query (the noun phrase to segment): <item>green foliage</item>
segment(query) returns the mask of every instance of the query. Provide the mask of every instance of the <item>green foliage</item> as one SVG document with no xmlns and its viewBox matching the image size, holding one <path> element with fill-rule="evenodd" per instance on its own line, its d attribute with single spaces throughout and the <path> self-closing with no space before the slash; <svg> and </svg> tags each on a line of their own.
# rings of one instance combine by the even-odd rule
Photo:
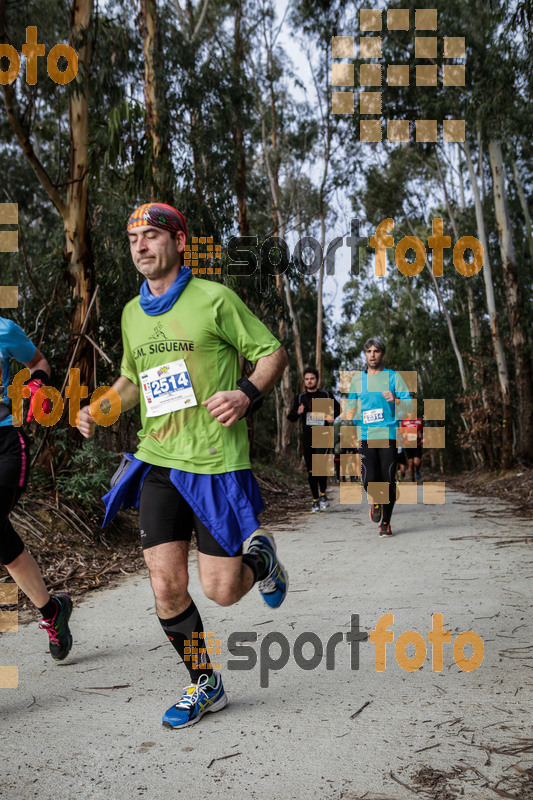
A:
<svg viewBox="0 0 533 800">
<path fill-rule="evenodd" d="M 295 96 L 291 55 L 277 37 L 274 4 L 248 0 L 242 6 L 240 55 L 235 44 L 236 1 L 210 0 L 206 17 L 194 36 L 203 2 L 180 3 L 185 15 L 181 19 L 172 0 L 160 0 L 157 81 L 165 100 L 160 124 L 168 144 L 167 189 L 188 221 L 190 236 L 210 235 L 223 244 L 237 231 L 237 128 L 242 132 L 249 232 L 261 243 L 278 229 L 263 144 L 263 122 L 268 154 L 279 183 L 279 211 L 288 242 L 307 234 L 320 239 L 320 212 L 324 214 L 328 232 L 336 226 L 336 195 L 349 197 L 353 214 L 368 228 L 393 216 L 395 244 L 402 236 L 417 235 L 426 244 L 433 216 L 444 217 L 446 234 L 452 232 L 439 178 L 434 145 L 360 145 L 359 118 L 330 115 L 331 36 L 355 34 L 363 1 L 348 6 L 337 0 L 295 0 L 283 29 L 302 42 L 314 64 L 319 97 Z M 121 357 L 120 315 L 123 307 L 139 290 L 140 278 L 131 263 L 124 222 L 136 205 L 149 200 L 153 179 L 143 93 L 144 62 L 140 18 L 130 0 L 113 0 L 98 4 L 90 34 L 93 51 L 89 80 L 89 213 L 92 260 L 98 289 L 93 335 L 111 364 L 96 355 L 96 384 L 109 384 L 117 377 Z M 513 31 L 512 11 L 524 26 L 531 3 L 491 2 L 444 0 L 439 5 L 439 36 L 466 36 L 467 85 L 463 88 L 423 88 L 411 86 L 383 93 L 383 119 L 465 117 L 471 150 L 485 184 L 484 211 L 504 345 L 512 368 L 512 352 L 486 148 L 488 136 L 497 135 L 503 140 L 511 221 L 525 301 L 524 328 L 531 330 L 532 267 L 521 208 L 510 166 L 516 160 L 528 199 L 533 185 L 533 150 L 526 134 L 532 123 L 531 37 Z M 374 279 L 371 249 L 364 270 L 345 285 L 343 319 L 335 325 L 326 310 L 323 385 L 335 386 L 339 370 L 361 366 L 361 346 L 367 336 L 378 333 L 386 340 L 388 366 L 419 371 L 423 395 L 447 398 L 449 461 L 461 458 L 454 443 L 462 426 L 459 372 L 444 319 L 427 269 L 414 279 L 401 276 L 390 257 L 387 279 Z M 17 321 L 43 350 L 52 365 L 52 384 L 61 387 L 73 351 L 68 322 L 75 302 L 63 274 L 64 231 L 61 220 L 16 141 L 5 114 L 0 116 L 1 201 L 18 202 L 21 248 L 17 254 L 0 254 L 2 283 L 20 285 L 20 308 L 1 312 Z M 49 178 L 64 192 L 69 163 L 68 87 L 57 86 L 46 75 L 46 59 L 39 58 L 38 84 L 30 87 L 24 79 L 24 64 L 15 86 L 18 115 Z M 54 428 L 49 434 L 60 492 L 91 507 L 105 489 L 114 458 L 102 444 L 119 451 L 134 426 L 120 423 L 118 430 L 78 449 L 72 434 Z M 482 380 L 494 382 L 494 368 L 482 275 L 468 279 L 481 336 L 480 350 L 473 357 L 465 279 L 453 269 L 449 250 L 439 284 L 465 361 L 471 397 L 478 404 Z M 20 53 L 27 25 L 35 23 L 48 52 L 55 43 L 68 40 L 68 4 L 60 0 L 4 2 L 8 38 Z M 260 285 L 259 270 L 248 276 L 229 276 L 227 258 L 222 259 L 224 280 L 276 334 L 289 317 L 286 299 Z M 438 153 L 460 235 L 476 235 L 476 221 L 462 154 L 439 142 Z M 306 363 L 315 361 L 317 280 L 292 261 L 287 268 Z M 276 406 L 273 392 L 253 425 L 256 452 L 271 459 L 276 433 Z M 383 63 L 404 63 L 407 44 L 412 49 L 413 29 L 384 37 Z M 283 341 L 296 377 L 293 335 L 289 323 Z M 332 144 L 327 179 L 320 184 L 327 137 Z M 415 0 L 394 0 L 388 7 L 408 8 L 414 21 Z M 465 204 L 459 194 L 458 169 L 465 177 Z M 32 482 L 44 487 L 50 479 L 36 471 Z M 339 229 L 348 227 L 339 213 Z"/>
<path fill-rule="evenodd" d="M 101 497 L 109 490 L 109 481 L 118 464 L 117 455 L 106 450 L 96 441 L 90 440 L 72 454 L 66 466 L 60 469 L 56 476 L 56 487 L 63 502 L 71 501 L 89 511 L 102 511 Z"/>
</svg>

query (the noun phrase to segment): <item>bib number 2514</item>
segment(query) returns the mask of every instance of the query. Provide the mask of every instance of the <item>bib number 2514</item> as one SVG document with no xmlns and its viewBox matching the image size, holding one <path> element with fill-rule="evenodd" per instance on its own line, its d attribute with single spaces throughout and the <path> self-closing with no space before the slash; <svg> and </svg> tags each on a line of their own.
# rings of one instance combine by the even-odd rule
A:
<svg viewBox="0 0 533 800">
<path fill-rule="evenodd" d="M 191 383 L 187 372 L 181 372 L 177 375 L 171 375 L 168 377 L 162 377 L 156 380 L 151 383 L 152 394 L 154 398 L 158 397 L 171 391 L 176 391 L 180 389 L 186 389 L 191 387 Z"/>
</svg>

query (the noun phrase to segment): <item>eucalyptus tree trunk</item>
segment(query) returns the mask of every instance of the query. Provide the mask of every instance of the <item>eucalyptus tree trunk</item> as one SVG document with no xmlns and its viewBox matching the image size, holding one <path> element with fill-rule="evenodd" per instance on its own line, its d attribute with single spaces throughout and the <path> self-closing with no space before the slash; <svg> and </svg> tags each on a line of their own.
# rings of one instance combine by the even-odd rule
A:
<svg viewBox="0 0 533 800">
<path fill-rule="evenodd" d="M 180 0 L 174 0 L 180 31 L 183 38 L 192 49 L 191 57 L 186 68 L 188 83 L 193 82 L 198 68 L 196 55 L 199 49 L 196 43 L 199 38 L 205 23 L 210 0 L 204 0 L 195 7 L 191 0 L 186 0 L 184 9 L 180 4 Z M 204 175 L 206 171 L 205 159 L 202 152 L 201 132 L 202 126 L 202 98 L 198 97 L 196 105 L 189 105 L 189 120 L 190 128 L 189 141 L 191 149 L 195 192 L 197 206 L 200 210 L 210 198 L 204 184 Z M 207 223 L 207 220 L 198 220 L 198 224 Z"/>
<path fill-rule="evenodd" d="M 332 117 L 327 107 L 321 101 L 320 110 L 324 131 L 324 148 L 322 153 L 323 165 L 322 179 L 319 189 L 319 208 L 321 228 L 321 239 L 320 244 L 324 255 L 326 230 L 325 219 L 326 215 L 325 202 L 325 193 L 331 156 L 332 130 Z M 323 304 L 324 258 L 322 258 L 320 266 L 317 290 L 317 317 L 316 340 L 316 367 L 319 373 L 319 380 L 322 381 L 323 321 Z M 329 50 L 326 49 L 325 75 L 329 75 Z M 316 90 L 318 96 L 319 88 L 314 76 Z"/>
<path fill-rule="evenodd" d="M 479 356 L 481 348 L 481 334 L 478 317 L 475 310 L 474 295 L 471 282 L 467 279 L 466 283 L 467 299 L 469 314 L 469 320 L 470 334 L 472 350 L 475 356 Z M 458 163 L 459 179 L 460 201 L 460 207 L 464 212 L 466 207 L 465 198 L 463 168 L 463 164 L 460 155 L 460 149 L 458 144 L 459 156 Z M 460 237 L 455 215 L 452 214 L 451 220 L 457 242 Z M 483 397 L 484 405 L 486 408 L 485 398 L 487 397 L 483 391 Z"/>
<path fill-rule="evenodd" d="M 466 394 L 467 388 L 467 379 L 463 360 L 456 339 L 452 321 L 447 306 L 443 297 L 437 280 L 431 268 L 430 273 L 434 286 L 435 292 L 439 306 L 445 318 L 446 323 L 450 340 L 458 365 L 463 393 Z M 415 229 L 409 220 L 408 224 L 412 235 L 416 236 Z M 468 426 L 465 418 L 462 414 L 461 417 L 464 427 L 468 430 Z M 437 155 L 436 157 L 439 174 L 443 177 Z M 415 353 L 415 363 L 421 361 L 417 353 Z M 444 191 L 447 203 L 447 191 L 443 182 Z M 476 460 L 479 460 L 478 454 L 475 453 Z M 450 213 L 451 208 L 448 206 Z"/>
<path fill-rule="evenodd" d="M 323 377 L 322 372 L 322 353 L 323 331 L 323 292 L 324 270 L 324 258 L 322 258 L 320 264 L 317 291 L 317 311 L 316 334 L 316 368 L 319 374 L 319 380 L 322 382 Z M 324 253 L 325 241 L 325 215 L 322 208 L 320 213 L 321 231 L 321 243 L 322 253 Z"/>
<path fill-rule="evenodd" d="M 458 346 L 453 327 L 452 321 L 445 302 L 443 298 L 436 278 L 432 270 L 429 271 L 433 281 L 435 290 L 439 304 L 443 312 L 446 322 L 451 343 L 458 365 L 463 393 L 466 393 L 467 389 L 467 380 L 462 357 Z M 466 422 L 463 420 L 466 428 Z"/>
<path fill-rule="evenodd" d="M 471 344 L 472 348 L 474 377 L 480 391 L 484 414 L 487 419 L 490 415 L 490 406 L 485 379 L 485 373 L 481 350 L 481 331 L 478 317 L 475 306 L 474 295 L 471 282 L 467 280 L 466 285 Z M 490 427 L 487 435 L 484 439 L 482 450 L 483 455 L 479 456 L 482 462 L 486 461 L 492 469 L 496 455 L 494 448 L 493 435 Z M 457 147 L 459 152 L 458 165 L 459 174 L 460 206 L 464 213 L 466 208 L 462 157 L 459 144 Z M 457 242 L 460 238 L 456 223 L 454 223 L 454 231 Z"/>
<path fill-rule="evenodd" d="M 262 119 L 262 140 L 264 160 L 271 190 L 272 206 L 273 230 L 280 238 L 284 239 L 284 226 L 279 206 L 279 175 L 277 171 L 279 166 L 279 155 L 277 151 L 277 133 L 275 129 L 275 112 L 272 121 L 271 142 L 272 152 L 272 164 L 269 155 L 267 141 L 265 116 L 263 112 Z M 281 409 L 277 404 L 277 440 L 276 451 L 279 456 L 285 454 L 290 444 L 290 434 L 291 430 L 286 411 L 291 408 L 292 396 L 290 370 L 288 363 L 281 377 Z M 283 301 L 284 288 L 290 294 L 290 286 L 285 275 L 277 271 L 275 276 L 276 290 L 281 302 Z M 285 341 L 287 334 L 287 325 L 284 316 L 280 313 L 278 324 L 278 335 L 281 341 Z M 276 110 L 273 92 L 271 88 L 271 109 Z M 292 319 L 293 325 L 296 324 L 296 320 Z M 287 282 L 284 287 L 284 277 Z"/>
<path fill-rule="evenodd" d="M 470 279 L 466 278 L 467 303 L 469 318 L 471 345 L 474 356 L 479 355 L 480 347 L 480 332 L 479 323 L 475 311 L 474 297 Z M 461 238 L 455 214 L 450 203 L 446 184 L 437 152 L 435 152 L 437 169 L 443 190 L 449 218 L 457 241 Z M 487 461 L 490 465 L 494 460 L 492 440 L 490 436 L 488 440 L 483 446 L 481 451 L 473 441 L 471 447 L 476 464 L 482 464 Z M 478 357 L 474 359 L 474 371 L 475 377 L 481 389 L 481 397 L 484 409 L 486 414 L 490 413 L 488 400 Z M 458 360 L 461 376 L 464 372 L 463 359 L 455 341 L 452 323 L 444 303 L 441 297 L 454 351 Z M 473 426 L 476 413 L 473 396 L 468 392 L 468 379 L 465 374 L 463 381 L 464 398 L 470 414 L 471 425 Z M 465 206 L 464 199 L 464 186 L 461 165 L 459 163 L 459 184 L 461 203 L 463 211 Z M 432 275 L 437 295 L 441 294 L 434 276 Z M 468 430 L 468 424 L 465 417 L 461 415 L 462 421 L 466 430 Z"/>
<path fill-rule="evenodd" d="M 283 275 L 283 281 L 285 292 L 285 297 L 287 304 L 292 329 L 294 350 L 297 362 L 298 375 L 300 385 L 304 386 L 304 366 L 299 327 L 292 300 L 292 292 L 289 280 L 285 272 Z"/>
<path fill-rule="evenodd" d="M 234 45 L 235 49 L 234 64 L 234 78 L 236 95 L 234 101 L 234 127 L 233 134 L 236 158 L 236 175 L 235 186 L 237 201 L 238 225 L 240 236 L 246 236 L 250 233 L 247 213 L 246 192 L 247 185 L 246 170 L 247 166 L 244 142 L 244 135 L 242 126 L 243 110 L 242 96 L 237 88 L 244 59 L 243 41 L 241 28 L 242 16 L 242 0 L 235 0 L 234 17 Z"/>
<path fill-rule="evenodd" d="M 91 22 L 93 11 L 93 0 L 74 0 L 71 10 L 71 41 L 78 53 L 80 67 L 76 79 L 76 84 L 69 97 L 70 148 L 69 159 L 69 180 L 67 186 L 66 205 L 63 220 L 66 242 L 65 253 L 68 271 L 74 297 L 79 299 L 72 318 L 72 326 L 75 331 L 81 331 L 88 309 L 94 286 L 93 265 L 89 237 L 88 196 L 89 122 L 89 101 L 86 75 L 90 68 L 92 49 L 90 39 L 87 35 Z M 84 371 L 88 380 L 90 367 L 86 363 Z"/>
<path fill-rule="evenodd" d="M 513 173 L 521 206 L 524 216 L 531 263 L 533 264 L 533 238 L 531 218 L 527 202 L 517 166 L 516 161 L 513 161 Z"/>
<path fill-rule="evenodd" d="M 159 20 L 156 0 L 141 0 L 141 26 L 144 60 L 144 90 L 147 139 L 150 145 L 150 200 L 174 204 L 174 183 L 170 155 L 170 145 L 168 127 L 165 123 L 165 87 L 161 76 L 163 72 L 159 67 L 158 61 L 161 52 L 159 40 Z"/>
<path fill-rule="evenodd" d="M 495 361 L 496 361 L 503 406 L 502 427 L 502 468 L 510 468 L 512 464 L 512 445 L 513 435 L 511 394 L 506 359 L 499 331 L 492 276 L 492 272 L 480 194 L 477 179 L 470 152 L 469 143 L 465 141 L 464 150 L 473 192 L 478 236 L 484 251 L 484 263 L 482 271 L 485 285 L 485 290 L 491 337 Z"/>
<path fill-rule="evenodd" d="M 265 47 L 269 80 L 269 99 L 271 123 L 270 138 L 270 157 L 267 138 L 266 121 L 266 111 L 260 99 L 259 104 L 261 119 L 263 156 L 271 193 L 273 229 L 281 239 L 284 239 L 285 229 L 280 207 L 279 169 L 281 160 L 278 139 L 278 111 L 273 76 L 273 54 L 271 45 L 265 32 Z M 301 340 L 298 323 L 293 307 L 290 281 L 285 271 L 275 275 L 276 289 L 281 302 L 285 296 L 290 317 L 290 321 L 299 372 L 303 373 L 303 360 L 301 348 Z M 278 419 L 281 429 L 278 436 L 279 454 L 285 454 L 290 444 L 291 426 L 287 418 L 287 412 L 292 402 L 292 394 L 290 368 L 287 364 L 281 378 L 281 394 L 283 410 Z M 287 335 L 287 322 L 280 314 L 277 333 L 282 341 Z"/>
<path fill-rule="evenodd" d="M 156 162 L 159 157 L 161 149 L 161 144 L 159 136 L 159 129 L 160 125 L 158 101 L 156 87 L 157 82 L 155 61 L 156 57 L 157 11 L 156 0 L 141 0 L 141 21 L 144 63 L 144 89 L 147 137 L 151 144 L 152 163 L 151 167 L 154 181 L 151 187 L 151 201 L 155 200 L 157 195 L 154 184 L 155 182 Z"/>
<path fill-rule="evenodd" d="M 71 366 L 79 368 L 81 382 L 88 386 L 92 385 L 93 369 L 92 346 L 86 338 L 79 338 L 83 332 L 89 336 L 92 332 L 92 320 L 88 318 L 94 286 L 94 269 L 90 243 L 88 211 L 89 104 L 87 78 L 91 68 L 92 45 L 90 32 L 94 5 L 93 0 L 73 0 L 69 14 L 70 44 L 78 53 L 78 72 L 70 88 L 64 90 L 69 92 L 69 166 L 66 192 L 62 194 L 47 173 L 35 151 L 33 142 L 16 106 L 15 91 L 12 85 L 2 85 L 3 97 L 9 123 L 18 142 L 42 186 L 61 217 L 63 225 L 65 240 L 63 266 L 73 302 L 73 309 L 69 317 L 71 340 L 70 346 L 74 354 Z M 0 39 L 5 39 L 6 26 L 4 2 L 0 6 Z"/>
<path fill-rule="evenodd" d="M 533 391 L 531 361 L 528 351 L 527 339 L 522 326 L 523 299 L 518 280 L 515 250 L 511 232 L 511 226 L 505 187 L 503 159 L 500 142 L 491 139 L 489 143 L 489 156 L 492 170 L 494 203 L 502 263 L 507 310 L 510 327 L 515 370 L 518 405 L 517 425 L 518 431 L 515 446 L 515 456 L 522 461 L 530 463 L 533 459 Z"/>
<path fill-rule="evenodd" d="M 444 313 L 452 346 L 456 357 L 460 374 L 463 391 L 465 394 L 467 390 L 467 378 L 463 359 L 457 343 L 450 315 L 445 304 L 437 282 L 432 270 L 431 274 L 434 284 L 436 293 Z M 436 164 L 444 195 L 448 213 L 457 241 L 460 238 L 456 221 L 449 200 L 448 193 L 437 152 L 435 151 Z"/>
</svg>

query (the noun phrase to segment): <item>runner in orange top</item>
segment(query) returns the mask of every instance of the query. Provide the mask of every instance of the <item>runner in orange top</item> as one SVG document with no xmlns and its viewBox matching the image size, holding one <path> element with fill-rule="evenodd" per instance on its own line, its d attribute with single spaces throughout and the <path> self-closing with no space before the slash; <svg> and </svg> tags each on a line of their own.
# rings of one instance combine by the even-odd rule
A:
<svg viewBox="0 0 533 800">
<path fill-rule="evenodd" d="M 420 467 L 422 451 L 423 429 L 423 419 L 414 416 L 401 421 L 401 428 L 402 440 L 405 442 L 404 449 L 412 482 L 420 480 Z"/>
</svg>

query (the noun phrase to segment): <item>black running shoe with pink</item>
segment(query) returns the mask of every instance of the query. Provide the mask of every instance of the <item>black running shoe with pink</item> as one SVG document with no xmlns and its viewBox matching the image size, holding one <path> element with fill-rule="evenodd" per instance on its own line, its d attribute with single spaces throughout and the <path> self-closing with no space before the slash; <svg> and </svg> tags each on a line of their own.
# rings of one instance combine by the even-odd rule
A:
<svg viewBox="0 0 533 800">
<path fill-rule="evenodd" d="M 53 659 L 60 662 L 66 658 L 71 649 L 73 641 L 71 633 L 68 624 L 72 612 L 73 604 L 71 598 L 66 594 L 52 595 L 57 607 L 55 615 L 50 619 L 45 620 L 44 617 L 39 624 L 40 628 L 47 630 L 50 639 L 49 648 Z"/>
</svg>

